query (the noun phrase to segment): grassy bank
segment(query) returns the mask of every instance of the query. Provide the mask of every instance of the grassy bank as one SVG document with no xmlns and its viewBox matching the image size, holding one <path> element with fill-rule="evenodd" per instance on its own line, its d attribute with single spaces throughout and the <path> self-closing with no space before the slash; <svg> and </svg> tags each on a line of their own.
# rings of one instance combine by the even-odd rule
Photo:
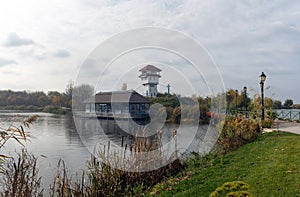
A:
<svg viewBox="0 0 300 197">
<path fill-rule="evenodd" d="M 243 181 L 251 185 L 250 192 L 256 196 L 296 196 L 300 194 L 300 136 L 294 134 L 279 132 L 262 134 L 255 142 L 248 144 L 224 156 L 207 156 L 202 159 L 197 158 L 191 159 L 187 162 L 188 167 L 179 177 L 171 179 L 163 183 L 157 185 L 151 190 L 151 194 L 156 194 L 160 196 L 207 196 L 223 183 L 233 181 Z"/>
</svg>

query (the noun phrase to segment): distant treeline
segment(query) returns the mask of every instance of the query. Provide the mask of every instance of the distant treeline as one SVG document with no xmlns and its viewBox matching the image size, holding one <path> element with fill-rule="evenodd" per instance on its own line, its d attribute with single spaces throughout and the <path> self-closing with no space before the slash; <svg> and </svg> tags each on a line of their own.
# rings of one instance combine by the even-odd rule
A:
<svg viewBox="0 0 300 197">
<path fill-rule="evenodd" d="M 241 110 L 252 110 L 254 106 L 253 107 L 253 103 L 256 99 L 257 102 L 261 103 L 261 97 L 260 93 L 253 93 L 253 98 L 250 98 L 246 87 L 244 87 L 241 91 L 232 89 L 227 90 L 224 94 L 226 94 L 227 108 L 229 110 L 236 110 L 234 109 Z M 274 109 L 288 109 L 295 108 L 295 106 L 292 99 L 286 99 L 284 103 L 277 99 L 273 99 L 269 97 L 264 97 L 264 102 L 265 108 Z"/>
<path fill-rule="evenodd" d="M 46 93 L 41 91 L 32 92 L 26 91 L 0 90 L 0 110 L 18 110 L 39 111 L 51 113 L 64 114 L 71 110 L 72 102 L 72 96 L 73 84 L 70 82 L 67 86 L 66 91 L 62 93 L 55 91 L 50 91 Z"/>
</svg>

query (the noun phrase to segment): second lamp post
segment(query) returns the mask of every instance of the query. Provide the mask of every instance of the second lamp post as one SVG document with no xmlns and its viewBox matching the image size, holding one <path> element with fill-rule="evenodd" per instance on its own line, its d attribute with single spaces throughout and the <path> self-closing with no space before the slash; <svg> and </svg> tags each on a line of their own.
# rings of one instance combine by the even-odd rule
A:
<svg viewBox="0 0 300 197">
<path fill-rule="evenodd" d="M 263 120 L 265 119 L 264 106 L 264 83 L 266 79 L 266 76 L 263 71 L 262 74 L 258 77 L 260 77 L 260 81 L 261 93 L 262 103 L 261 101 L 262 105 L 262 115 L 261 119 Z"/>
</svg>

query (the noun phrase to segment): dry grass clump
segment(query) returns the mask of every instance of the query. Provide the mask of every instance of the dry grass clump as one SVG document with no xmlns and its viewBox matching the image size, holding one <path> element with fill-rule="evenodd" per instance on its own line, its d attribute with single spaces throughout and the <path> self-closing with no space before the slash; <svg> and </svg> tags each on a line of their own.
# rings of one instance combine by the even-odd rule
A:
<svg viewBox="0 0 300 197">
<path fill-rule="evenodd" d="M 34 155 L 28 153 L 27 151 L 23 150 L 22 153 L 18 154 L 18 159 L 11 158 L 6 161 L 6 165 L 0 177 L 0 196 L 11 197 L 19 196 L 20 197 L 42 196 L 43 192 L 43 189 L 41 189 L 41 177 L 38 176 L 37 159 Z"/>
</svg>

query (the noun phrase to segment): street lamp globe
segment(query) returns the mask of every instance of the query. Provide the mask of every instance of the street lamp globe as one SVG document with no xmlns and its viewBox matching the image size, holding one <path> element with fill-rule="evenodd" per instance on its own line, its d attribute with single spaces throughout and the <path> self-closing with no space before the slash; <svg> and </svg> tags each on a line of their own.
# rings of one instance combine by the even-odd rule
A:
<svg viewBox="0 0 300 197">
<path fill-rule="evenodd" d="M 263 71 L 262 74 L 259 76 L 262 83 L 264 83 L 266 79 L 266 76 Z"/>
</svg>

